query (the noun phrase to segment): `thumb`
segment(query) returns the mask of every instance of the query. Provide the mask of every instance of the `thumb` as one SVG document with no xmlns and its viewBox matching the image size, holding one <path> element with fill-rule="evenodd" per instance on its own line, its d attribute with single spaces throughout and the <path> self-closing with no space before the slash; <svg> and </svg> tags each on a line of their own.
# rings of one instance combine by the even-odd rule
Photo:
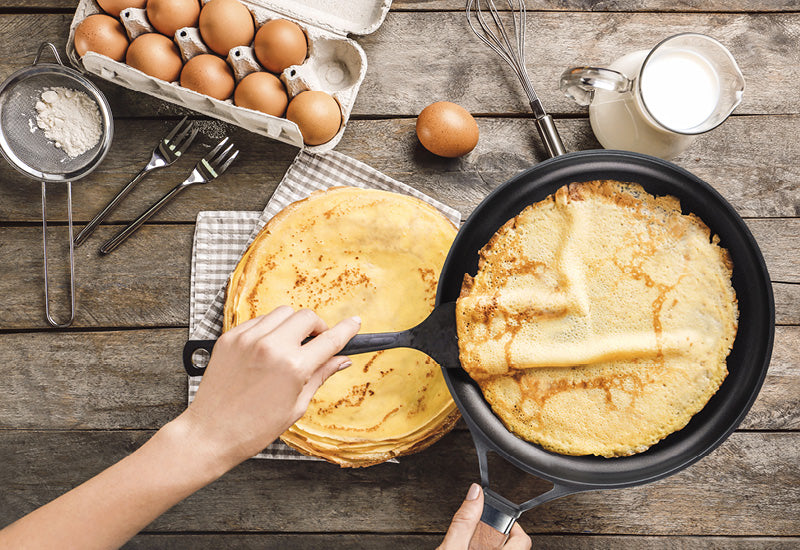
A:
<svg viewBox="0 0 800 550">
<path fill-rule="evenodd" d="M 480 485 L 473 483 L 470 487 L 465 500 L 455 514 L 439 550 L 467 550 L 476 528 L 480 520 L 483 509 L 484 496 Z"/>
<path fill-rule="evenodd" d="M 298 402 L 304 403 L 306 407 L 320 386 L 331 376 L 340 370 L 347 368 L 352 365 L 352 361 L 346 356 L 334 356 L 327 361 L 322 365 L 313 373 L 298 397 Z"/>
</svg>

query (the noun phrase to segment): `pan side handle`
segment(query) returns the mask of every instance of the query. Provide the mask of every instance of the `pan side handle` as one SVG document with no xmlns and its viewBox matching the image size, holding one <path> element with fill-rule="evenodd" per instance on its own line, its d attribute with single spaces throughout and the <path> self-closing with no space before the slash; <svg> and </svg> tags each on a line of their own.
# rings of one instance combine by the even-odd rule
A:
<svg viewBox="0 0 800 550">
<path fill-rule="evenodd" d="M 580 488 L 554 483 L 553 489 L 520 504 L 516 504 L 490 488 L 490 483 L 488 463 L 488 452 L 492 450 L 482 436 L 471 427 L 470 431 L 474 441 L 479 463 L 481 482 L 484 494 L 484 507 L 479 527 L 476 531 L 476 537 L 483 537 L 482 543 L 489 548 L 501 548 L 514 524 L 523 512 L 551 500 L 584 491 Z"/>
</svg>

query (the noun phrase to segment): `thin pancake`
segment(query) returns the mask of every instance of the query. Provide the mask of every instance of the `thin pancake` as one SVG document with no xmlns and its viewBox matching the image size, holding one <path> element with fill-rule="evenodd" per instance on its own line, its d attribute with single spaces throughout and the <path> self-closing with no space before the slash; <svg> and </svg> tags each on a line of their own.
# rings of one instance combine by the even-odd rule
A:
<svg viewBox="0 0 800 550">
<path fill-rule="evenodd" d="M 351 315 L 361 315 L 363 333 L 403 330 L 419 323 L 433 310 L 438 274 L 457 230 L 439 211 L 416 198 L 382 191 L 342 187 L 317 193 L 284 209 L 267 224 L 248 249 L 230 279 L 225 309 L 225 330 L 283 304 L 314 309 L 329 325 Z M 397 349 L 353 356 L 353 366 L 332 376 L 316 393 L 306 414 L 281 437 L 286 443 L 300 450 L 345 466 L 365 466 L 420 449 L 434 442 L 450 429 L 458 415 L 438 365 L 426 355 L 411 349 Z"/>
<path fill-rule="evenodd" d="M 607 181 L 566 185 L 543 201 L 529 207 L 502 227 L 480 253 L 479 270 L 474 278 L 466 277 L 458 303 L 457 316 L 461 364 L 479 384 L 495 412 L 516 435 L 552 451 L 574 455 L 593 454 L 610 457 L 639 453 L 681 427 L 709 401 L 727 375 L 726 359 L 736 335 L 738 315 L 729 256 L 699 217 L 682 214 L 677 198 L 651 196 L 638 185 Z"/>
</svg>

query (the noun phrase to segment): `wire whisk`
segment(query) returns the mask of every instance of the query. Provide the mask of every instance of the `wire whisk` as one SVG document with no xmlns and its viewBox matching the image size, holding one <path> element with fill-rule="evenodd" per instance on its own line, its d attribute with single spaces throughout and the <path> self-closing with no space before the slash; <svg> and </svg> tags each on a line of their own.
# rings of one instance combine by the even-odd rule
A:
<svg viewBox="0 0 800 550">
<path fill-rule="evenodd" d="M 472 30 L 478 38 L 500 56 L 515 72 L 529 100 L 535 119 L 538 131 L 548 153 L 552 157 L 564 154 L 566 151 L 551 116 L 547 114 L 532 84 L 525 65 L 525 53 L 526 9 L 524 0 L 505 0 L 510 11 L 511 33 L 503 22 L 494 0 L 467 0 L 466 9 L 467 20 Z"/>
</svg>

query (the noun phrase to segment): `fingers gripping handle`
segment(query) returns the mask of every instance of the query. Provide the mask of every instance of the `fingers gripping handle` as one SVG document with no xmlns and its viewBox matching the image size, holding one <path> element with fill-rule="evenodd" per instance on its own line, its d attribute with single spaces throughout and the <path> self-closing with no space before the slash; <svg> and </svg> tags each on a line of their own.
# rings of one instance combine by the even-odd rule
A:
<svg viewBox="0 0 800 550">
<path fill-rule="evenodd" d="M 486 523 L 482 520 L 477 526 L 469 545 L 469 550 L 489 550 L 502 549 L 508 538 L 508 534 L 497 530 Z"/>
</svg>

